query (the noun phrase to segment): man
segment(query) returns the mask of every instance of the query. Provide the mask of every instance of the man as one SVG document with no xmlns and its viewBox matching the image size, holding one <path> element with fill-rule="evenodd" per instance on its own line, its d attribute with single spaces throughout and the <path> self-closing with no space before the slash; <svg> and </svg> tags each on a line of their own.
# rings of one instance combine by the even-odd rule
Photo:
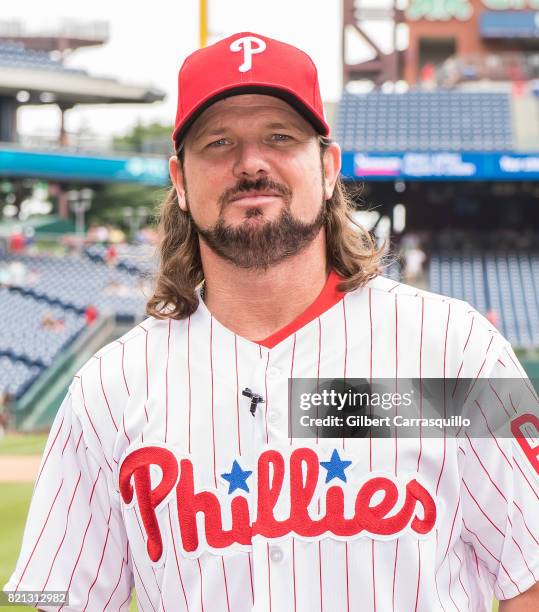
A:
<svg viewBox="0 0 539 612">
<path fill-rule="evenodd" d="M 127 609 L 133 584 L 140 610 L 215 611 L 490 610 L 493 590 L 504 612 L 536 610 L 539 603 L 539 484 L 532 457 L 515 438 L 423 437 L 380 439 L 370 437 L 296 438 L 288 380 L 439 378 L 512 377 L 527 380 L 508 343 L 470 305 L 390 281 L 379 275 L 382 257 L 367 233 L 351 223 L 351 206 L 339 181 L 340 150 L 328 137 L 315 68 L 309 57 L 296 48 L 254 33 L 240 33 L 190 55 L 179 72 L 179 99 L 170 172 L 174 187 L 161 209 L 161 261 L 155 291 L 148 304 L 149 319 L 97 353 L 76 375 L 52 429 L 35 490 L 20 559 L 6 590 L 69 591 L 69 610 Z M 472 399 L 492 404 L 495 396 L 481 397 L 469 388 Z"/>
</svg>

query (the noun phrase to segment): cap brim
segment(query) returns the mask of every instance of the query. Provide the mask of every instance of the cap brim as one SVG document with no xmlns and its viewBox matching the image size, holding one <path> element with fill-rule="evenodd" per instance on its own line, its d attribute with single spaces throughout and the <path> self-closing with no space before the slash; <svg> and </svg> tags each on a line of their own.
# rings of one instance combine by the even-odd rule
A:
<svg viewBox="0 0 539 612">
<path fill-rule="evenodd" d="M 307 105 L 294 94 L 287 90 L 269 85 L 251 83 L 245 85 L 235 86 L 216 92 L 200 103 L 186 118 L 183 123 L 174 130 L 173 135 L 173 139 L 176 149 L 184 138 L 188 130 L 196 120 L 206 109 L 219 100 L 235 95 L 252 93 L 256 94 L 271 95 L 280 98 L 289 104 L 312 125 L 317 132 L 322 135 L 328 136 L 330 132 L 328 124 L 319 118 L 317 114 Z"/>
</svg>

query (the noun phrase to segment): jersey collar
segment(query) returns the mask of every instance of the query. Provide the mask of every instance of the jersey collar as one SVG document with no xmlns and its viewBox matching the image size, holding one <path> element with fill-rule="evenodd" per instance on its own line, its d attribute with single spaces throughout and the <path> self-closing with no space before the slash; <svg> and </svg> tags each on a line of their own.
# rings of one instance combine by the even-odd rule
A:
<svg viewBox="0 0 539 612">
<path fill-rule="evenodd" d="M 343 280 L 333 269 L 329 274 L 325 284 L 321 292 L 312 304 L 290 323 L 263 339 L 256 343 L 265 347 L 271 349 L 291 335 L 321 315 L 332 307 L 344 297 L 344 292 L 338 291 L 337 286 Z"/>
</svg>

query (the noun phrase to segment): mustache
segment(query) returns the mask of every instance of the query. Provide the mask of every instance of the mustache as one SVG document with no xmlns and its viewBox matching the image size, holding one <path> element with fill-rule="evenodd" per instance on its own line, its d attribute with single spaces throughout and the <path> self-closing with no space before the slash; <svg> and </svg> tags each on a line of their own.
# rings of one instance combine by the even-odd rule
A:
<svg viewBox="0 0 539 612">
<path fill-rule="evenodd" d="M 231 201 L 234 197 L 243 192 L 252 191 L 274 191 L 286 198 L 290 198 L 292 192 L 289 188 L 282 184 L 278 183 L 267 177 L 260 177 L 260 179 L 254 180 L 245 179 L 237 183 L 237 185 L 226 190 L 222 194 L 219 199 L 219 203 L 222 208 Z"/>
</svg>

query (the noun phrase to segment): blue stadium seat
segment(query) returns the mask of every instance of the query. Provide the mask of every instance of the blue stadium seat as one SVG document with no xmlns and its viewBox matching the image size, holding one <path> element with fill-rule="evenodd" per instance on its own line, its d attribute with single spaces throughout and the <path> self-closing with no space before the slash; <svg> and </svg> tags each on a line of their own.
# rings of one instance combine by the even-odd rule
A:
<svg viewBox="0 0 539 612">
<path fill-rule="evenodd" d="M 510 97 L 504 93 L 465 92 L 450 90 L 440 90 L 432 92 L 412 91 L 400 94 L 381 92 L 377 90 L 366 94 L 355 94 L 344 92 L 336 110 L 335 137 L 345 151 L 357 151 L 386 152 L 447 150 L 452 151 L 492 151 L 509 150 L 513 148 L 513 138 Z"/>
</svg>

